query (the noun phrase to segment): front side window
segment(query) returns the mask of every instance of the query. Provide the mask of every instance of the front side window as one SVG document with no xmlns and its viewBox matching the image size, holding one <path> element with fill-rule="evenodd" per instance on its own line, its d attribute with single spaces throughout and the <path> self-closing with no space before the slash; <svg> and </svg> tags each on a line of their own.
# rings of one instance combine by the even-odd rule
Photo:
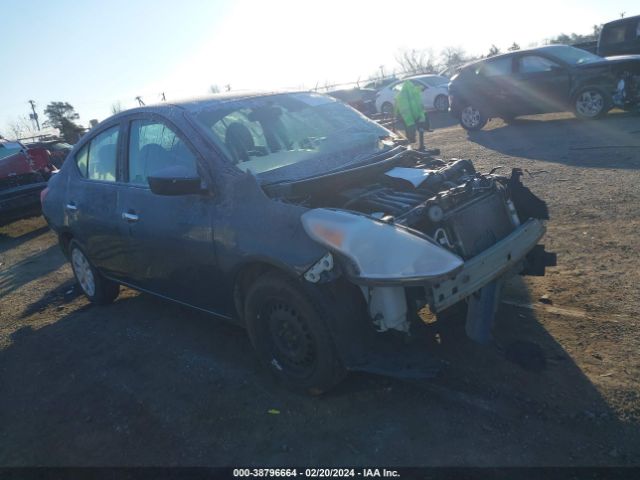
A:
<svg viewBox="0 0 640 480">
<path fill-rule="evenodd" d="M 93 180 L 108 181 L 116 181 L 117 157 L 117 145 L 118 141 L 119 127 L 115 126 L 101 133 L 95 137 L 76 154 L 76 163 L 79 171 L 82 176 Z"/>
<path fill-rule="evenodd" d="M 182 140 L 177 136 L 175 132 L 162 122 L 152 121 L 134 120 L 131 124 L 129 148 L 129 182 L 134 184 L 147 185 L 149 177 L 162 170 L 171 167 L 183 167 L 183 171 L 190 176 L 197 177 L 196 158 Z"/>
<path fill-rule="evenodd" d="M 426 77 L 421 79 L 421 83 L 422 82 L 430 86 L 436 87 L 442 85 L 449 83 L 449 79 L 445 77 L 441 76 L 435 76 L 433 77 Z"/>
<path fill-rule="evenodd" d="M 532 73 L 549 72 L 558 66 L 558 64 L 546 58 L 538 56 L 529 55 L 522 57 L 519 61 L 519 68 L 521 73 Z"/>
<path fill-rule="evenodd" d="M 478 66 L 476 70 L 476 74 L 487 77 L 510 75 L 512 71 L 512 57 L 507 57 L 486 62 Z"/>
</svg>

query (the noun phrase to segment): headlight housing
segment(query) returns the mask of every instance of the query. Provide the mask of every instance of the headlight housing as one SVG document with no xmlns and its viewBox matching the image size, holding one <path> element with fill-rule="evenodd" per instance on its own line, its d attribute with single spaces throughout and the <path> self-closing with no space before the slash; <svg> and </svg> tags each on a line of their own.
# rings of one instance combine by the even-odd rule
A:
<svg viewBox="0 0 640 480">
<path fill-rule="evenodd" d="M 463 259 L 405 228 L 396 225 L 384 223 L 365 216 L 339 210 L 321 209 L 313 209 L 303 214 L 301 220 L 306 233 L 314 240 L 322 244 L 331 250 L 345 256 L 353 263 L 354 271 L 350 272 L 355 281 L 359 280 L 363 283 L 386 283 L 433 280 L 452 275 L 463 266 Z"/>
</svg>

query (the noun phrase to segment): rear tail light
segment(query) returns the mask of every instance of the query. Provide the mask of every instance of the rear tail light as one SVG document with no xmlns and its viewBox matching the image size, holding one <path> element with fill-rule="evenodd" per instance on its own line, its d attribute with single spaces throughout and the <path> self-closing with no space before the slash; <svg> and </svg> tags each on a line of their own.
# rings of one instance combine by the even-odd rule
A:
<svg viewBox="0 0 640 480">
<path fill-rule="evenodd" d="M 49 187 L 45 187 L 40 193 L 40 200 L 42 206 L 45 199 L 45 198 L 49 191 Z"/>
</svg>

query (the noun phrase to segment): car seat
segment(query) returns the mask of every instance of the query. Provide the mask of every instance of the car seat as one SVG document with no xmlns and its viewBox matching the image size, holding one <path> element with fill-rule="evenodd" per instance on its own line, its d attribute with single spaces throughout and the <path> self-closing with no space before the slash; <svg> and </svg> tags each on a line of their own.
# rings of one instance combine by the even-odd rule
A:
<svg viewBox="0 0 640 480">
<path fill-rule="evenodd" d="M 227 128 L 225 135 L 225 143 L 231 152 L 236 162 L 243 162 L 249 160 L 249 153 L 255 151 L 255 144 L 250 130 L 243 124 L 239 122 L 232 122 Z"/>
</svg>

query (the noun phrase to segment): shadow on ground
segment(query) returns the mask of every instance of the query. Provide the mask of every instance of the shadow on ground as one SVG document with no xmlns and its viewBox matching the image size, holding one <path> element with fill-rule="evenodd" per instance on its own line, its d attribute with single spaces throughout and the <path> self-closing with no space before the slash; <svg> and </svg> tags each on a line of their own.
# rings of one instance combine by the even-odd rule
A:
<svg viewBox="0 0 640 480">
<path fill-rule="evenodd" d="M 638 463 L 640 439 L 637 426 L 619 422 L 602 397 L 558 343 L 547 333 L 531 311 L 522 312 L 513 307 L 501 308 L 496 329 L 497 346 L 483 348 L 466 339 L 460 319 L 429 325 L 430 339 L 424 347 L 449 363 L 438 379 L 408 383 L 366 374 L 352 374 L 338 389 L 318 399 L 301 396 L 280 388 L 257 363 L 244 331 L 192 310 L 127 290 L 121 299 L 106 307 L 92 307 L 81 299 L 65 303 L 74 309 L 53 323 L 36 328 L 25 326 L 12 334 L 10 346 L 0 351 L 0 465 L 281 465 L 285 464 L 334 465 L 374 464 L 405 465 L 593 465 Z M 526 369 L 505 359 L 505 347 L 521 339 L 536 345 L 544 355 L 544 368 Z M 46 295 L 27 314 L 47 309 Z M 53 291 L 62 293 L 70 287 L 66 282 Z"/>
<path fill-rule="evenodd" d="M 468 140 L 505 155 L 536 160 L 540 160 L 584 167 L 632 169 L 640 169 L 640 116 L 629 113 L 611 113 L 603 119 L 591 121 L 583 121 L 573 118 L 548 119 L 543 116 L 524 117 L 517 119 L 511 124 L 505 124 L 499 120 L 494 120 L 483 130 L 468 133 Z M 629 118 L 638 118 L 637 124 L 630 122 Z"/>
</svg>

